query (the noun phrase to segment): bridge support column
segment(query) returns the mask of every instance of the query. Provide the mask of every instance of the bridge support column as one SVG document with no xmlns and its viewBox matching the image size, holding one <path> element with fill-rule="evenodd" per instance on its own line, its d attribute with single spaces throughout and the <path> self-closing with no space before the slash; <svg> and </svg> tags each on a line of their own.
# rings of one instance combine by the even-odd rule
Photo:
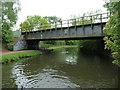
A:
<svg viewBox="0 0 120 90">
<path fill-rule="evenodd" d="M 30 50 L 38 50 L 39 48 L 39 41 L 28 40 L 26 41 L 27 47 L 27 49 Z"/>
</svg>

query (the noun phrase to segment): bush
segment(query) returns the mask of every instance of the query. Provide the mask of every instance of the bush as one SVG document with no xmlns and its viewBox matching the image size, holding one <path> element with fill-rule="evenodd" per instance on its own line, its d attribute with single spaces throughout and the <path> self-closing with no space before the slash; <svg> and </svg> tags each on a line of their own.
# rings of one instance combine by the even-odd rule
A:
<svg viewBox="0 0 120 90">
<path fill-rule="evenodd" d="M 14 44 L 12 43 L 8 43 L 7 45 L 7 49 L 11 51 L 13 51 L 13 48 Z"/>
<path fill-rule="evenodd" d="M 3 29 L 2 27 L 2 41 L 3 41 L 7 43 L 11 42 L 12 40 L 13 42 L 13 31 L 8 28 L 9 29 Z M 3 27 L 7 27 L 5 28 L 10 27 L 8 24 L 9 23 L 5 23 L 4 22 Z"/>
</svg>

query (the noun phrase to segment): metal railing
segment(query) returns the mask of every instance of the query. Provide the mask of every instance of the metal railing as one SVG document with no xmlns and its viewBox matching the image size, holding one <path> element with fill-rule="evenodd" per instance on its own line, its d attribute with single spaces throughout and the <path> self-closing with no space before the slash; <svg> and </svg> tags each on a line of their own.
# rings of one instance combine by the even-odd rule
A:
<svg viewBox="0 0 120 90">
<path fill-rule="evenodd" d="M 56 29 L 57 31 L 57 28 L 61 28 L 62 29 L 64 27 L 68 27 L 68 28 L 73 26 L 77 27 L 75 26 L 83 25 L 92 24 L 90 25 L 97 23 L 101 23 L 102 25 L 103 22 L 107 22 L 109 19 L 111 15 L 111 12 L 106 12 L 108 13 L 103 13 L 94 15 L 86 16 L 77 18 L 65 20 L 63 20 L 56 22 L 51 22 L 44 24 L 43 24 L 39 26 L 38 25 L 39 29 L 38 30 L 34 28 L 34 29 L 30 31 L 28 30 L 24 31 L 20 30 L 24 33 L 24 32 L 28 33 L 27 32 L 37 31 L 51 29 Z"/>
</svg>

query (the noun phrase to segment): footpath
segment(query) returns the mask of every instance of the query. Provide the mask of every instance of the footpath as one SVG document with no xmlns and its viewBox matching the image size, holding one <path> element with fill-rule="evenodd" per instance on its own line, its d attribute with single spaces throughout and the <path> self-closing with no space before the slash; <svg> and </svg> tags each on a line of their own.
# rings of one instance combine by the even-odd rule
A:
<svg viewBox="0 0 120 90">
<path fill-rule="evenodd" d="M 34 50 L 26 50 L 22 51 L 14 51 L 2 52 L 2 55 L 6 55 L 16 53 L 27 52 L 32 51 L 36 51 Z"/>
<path fill-rule="evenodd" d="M 2 53 L 1 51 L 0 56 L 2 55 L 6 55 L 16 53 L 27 52 L 32 51 L 36 51 L 34 50 L 28 50 L 16 51 L 10 51 L 3 47 L 2 49 Z"/>
</svg>

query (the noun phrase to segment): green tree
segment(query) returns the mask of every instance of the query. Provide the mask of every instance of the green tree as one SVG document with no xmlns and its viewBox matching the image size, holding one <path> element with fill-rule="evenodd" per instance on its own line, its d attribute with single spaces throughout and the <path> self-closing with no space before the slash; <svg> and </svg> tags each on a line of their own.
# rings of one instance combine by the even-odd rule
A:
<svg viewBox="0 0 120 90">
<path fill-rule="evenodd" d="M 22 32 L 31 31 L 41 30 L 50 28 L 50 25 L 48 21 L 44 18 L 40 16 L 36 15 L 34 16 L 28 16 L 26 20 L 24 22 L 20 24 L 20 28 L 22 29 Z"/>
<path fill-rule="evenodd" d="M 112 52 L 112 54 L 115 59 L 116 60 L 112 62 L 116 63 L 120 65 L 120 1 L 118 2 L 107 3 L 103 6 L 107 7 L 108 10 L 111 11 L 111 15 L 109 20 L 106 25 L 104 29 L 104 33 L 105 31 L 107 35 L 110 35 L 108 36 L 110 37 L 106 36 L 105 38 L 104 36 L 105 44 L 105 49 L 111 50 Z"/>
<path fill-rule="evenodd" d="M 61 23 L 62 19 L 56 16 L 45 16 L 44 18 L 51 24 L 51 28 L 59 27 Z M 60 24 L 56 26 L 55 27 L 56 24 Z"/>
<path fill-rule="evenodd" d="M 5 42 L 9 42 L 13 41 L 13 34 L 12 27 L 16 24 L 17 18 L 17 14 L 19 10 L 20 12 L 20 7 L 19 0 L 15 0 L 14 2 L 10 2 L 4 1 L 0 2 L 2 6 L 2 16 L 0 24 L 1 22 L 2 24 L 2 41 Z"/>
</svg>

